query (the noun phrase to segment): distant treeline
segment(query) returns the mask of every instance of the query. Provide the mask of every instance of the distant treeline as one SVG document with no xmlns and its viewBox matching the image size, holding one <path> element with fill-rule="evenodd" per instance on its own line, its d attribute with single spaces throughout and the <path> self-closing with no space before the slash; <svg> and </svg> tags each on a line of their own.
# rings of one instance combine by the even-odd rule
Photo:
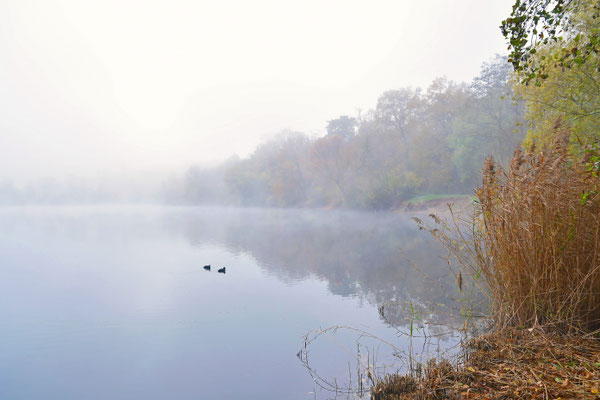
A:
<svg viewBox="0 0 600 400">
<path fill-rule="evenodd" d="M 51 205 L 84 204 L 121 203 L 155 203 L 161 201 L 160 184 L 164 179 L 164 175 L 156 176 L 139 176 L 135 176 L 96 178 L 98 179 L 68 178 L 63 180 L 51 179 L 45 179 L 17 185 L 13 181 L 5 179 L 0 180 L 0 206 L 11 205 Z"/>
<path fill-rule="evenodd" d="M 510 84 L 511 68 L 505 57 L 498 56 L 490 62 L 483 64 L 480 75 L 470 84 L 456 83 L 443 78 L 435 79 L 426 90 L 407 88 L 386 91 L 380 96 L 374 109 L 354 116 L 341 116 L 326 123 L 327 134 L 319 138 L 311 138 L 300 132 L 288 131 L 261 145 L 247 159 L 233 158 L 214 168 L 190 168 L 180 182 L 170 182 L 166 187 L 167 200 L 172 203 L 199 204 L 203 203 L 285 207 L 310 206 L 335 206 L 372 209 L 390 209 L 417 195 L 441 193 L 470 193 L 480 181 L 480 169 L 486 155 L 492 154 L 499 161 L 509 160 L 516 146 L 522 142 L 526 131 L 522 123 L 525 110 L 524 103 L 516 100 Z"/>
</svg>

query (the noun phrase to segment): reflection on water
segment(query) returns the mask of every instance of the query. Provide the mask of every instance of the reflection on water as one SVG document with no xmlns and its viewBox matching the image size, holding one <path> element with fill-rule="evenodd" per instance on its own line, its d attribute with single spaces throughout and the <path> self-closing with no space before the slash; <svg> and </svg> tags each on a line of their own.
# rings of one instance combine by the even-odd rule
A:
<svg viewBox="0 0 600 400">
<path fill-rule="evenodd" d="M 164 222 L 175 232 L 182 232 L 192 245 L 201 246 L 213 243 L 223 244 L 233 254 L 249 254 L 263 270 L 289 284 L 314 276 L 326 282 L 330 292 L 337 295 L 357 297 L 373 304 L 380 304 L 395 300 L 410 299 L 433 304 L 447 303 L 446 289 L 451 291 L 448 271 L 441 257 L 446 253 L 438 242 L 428 234 L 417 230 L 415 224 L 407 214 L 382 213 L 368 213 L 349 211 L 266 210 L 262 209 L 246 210 L 235 209 L 207 211 L 203 209 L 195 212 L 188 210 L 170 215 Z"/>
<path fill-rule="evenodd" d="M 456 292 L 441 256 L 444 251 L 404 215 L 330 211 L 190 208 L 6 208 L 0 210 L 0 321 L 4 339 L 0 344 L 0 398 L 60 399 L 269 398 L 306 399 L 322 395 L 295 356 L 308 330 L 340 324 L 367 331 L 408 351 L 413 343 L 397 333 L 414 319 L 414 314 L 398 304 L 412 304 L 431 319 L 449 319 L 444 306 L 451 303 L 447 294 Z M 349 367 L 343 357 L 351 359 L 356 348 L 352 338 L 330 338 L 317 344 L 311 356 L 323 376 L 343 376 Z M 435 346 L 448 346 L 454 339 L 441 338 Z M 202 268 L 211 263 L 211 271 Z"/>
</svg>

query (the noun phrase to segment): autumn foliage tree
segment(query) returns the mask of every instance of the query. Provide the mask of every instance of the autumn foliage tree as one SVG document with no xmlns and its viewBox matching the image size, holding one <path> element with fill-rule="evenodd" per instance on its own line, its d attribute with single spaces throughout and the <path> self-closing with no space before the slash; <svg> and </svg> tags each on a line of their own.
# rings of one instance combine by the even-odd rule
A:
<svg viewBox="0 0 600 400">
<path fill-rule="evenodd" d="M 378 99 L 373 108 L 354 116 L 342 115 L 325 123 L 326 134 L 320 137 L 309 137 L 301 133 L 288 131 L 262 144 L 248 157 L 231 162 L 223 169 L 194 170 L 193 178 L 183 183 L 194 187 L 178 191 L 184 194 L 201 192 L 215 180 L 210 177 L 220 171 L 229 195 L 228 204 L 286 207 L 312 206 L 321 207 L 347 207 L 369 209 L 393 209 L 417 195 L 471 193 L 480 178 L 480 165 L 486 155 L 493 154 L 498 160 L 509 160 L 515 145 L 523 140 L 523 130 L 516 129 L 524 108 L 514 104 L 510 87 L 510 76 L 505 59 L 498 57 L 483 67 L 480 75 L 471 84 L 457 83 L 445 78 L 436 79 L 424 90 L 417 88 L 402 88 L 385 91 Z M 204 195 L 185 202 L 199 202 L 224 197 Z"/>
</svg>

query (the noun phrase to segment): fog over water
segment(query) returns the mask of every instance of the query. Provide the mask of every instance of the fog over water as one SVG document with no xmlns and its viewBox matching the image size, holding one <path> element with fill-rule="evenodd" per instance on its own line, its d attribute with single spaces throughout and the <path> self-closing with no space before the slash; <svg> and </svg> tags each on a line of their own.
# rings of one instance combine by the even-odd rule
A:
<svg viewBox="0 0 600 400">
<path fill-rule="evenodd" d="M 0 301 L 7 306 L 0 310 L 3 340 L 0 346 L 0 397 L 36 399 L 177 398 L 263 399 L 268 398 L 307 399 L 331 397 L 331 393 L 320 391 L 296 355 L 303 346 L 303 336 L 311 330 L 339 325 L 363 330 L 395 345 L 396 349 L 348 330 L 322 337 L 309 346 L 311 364 L 324 378 L 346 381 L 359 342 L 362 352 L 377 350 L 378 366 L 388 371 L 406 368 L 407 358 L 392 357 L 394 352 L 408 352 L 412 346 L 432 356 L 455 345 L 458 339 L 453 333 L 435 337 L 423 348 L 422 329 L 436 335 L 462 323 L 459 304 L 445 294 L 457 294 L 455 284 L 439 256 L 444 252 L 403 215 L 285 210 L 154 207 L 4 207 L 0 211 Z M 412 339 L 408 333 L 412 319 L 416 330 Z M 409 301 L 420 319 L 416 322 Z M 226 266 L 225 275 L 215 271 Z M 211 272 L 202 267 L 211 263 Z"/>
</svg>

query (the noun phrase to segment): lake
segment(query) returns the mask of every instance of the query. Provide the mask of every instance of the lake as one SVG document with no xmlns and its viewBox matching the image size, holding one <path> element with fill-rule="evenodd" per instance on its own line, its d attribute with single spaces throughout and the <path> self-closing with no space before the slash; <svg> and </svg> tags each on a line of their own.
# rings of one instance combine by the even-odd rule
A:
<svg viewBox="0 0 600 400">
<path fill-rule="evenodd" d="M 446 253 L 426 232 L 419 231 L 408 214 L 318 210 L 238 209 L 201 207 L 117 206 L 78 207 L 0 207 L 0 329 L 0 399 L 307 399 L 332 397 L 331 393 L 319 388 L 319 378 L 344 384 L 356 374 L 356 359 L 386 371 L 406 368 L 408 361 L 393 354 L 438 354 L 457 344 L 457 334 L 444 334 L 448 327 L 460 325 L 453 296 L 457 294 L 456 285 L 442 256 Z M 350 327 L 319 335 L 317 330 L 333 326 Z M 316 340 L 304 347 L 305 335 Z M 204 264 L 212 264 L 211 271 L 203 270 Z M 311 372 L 304 365 L 308 355 Z M 379 339 L 361 335 L 365 331 Z M 226 266 L 225 274 L 216 271 Z"/>
</svg>

